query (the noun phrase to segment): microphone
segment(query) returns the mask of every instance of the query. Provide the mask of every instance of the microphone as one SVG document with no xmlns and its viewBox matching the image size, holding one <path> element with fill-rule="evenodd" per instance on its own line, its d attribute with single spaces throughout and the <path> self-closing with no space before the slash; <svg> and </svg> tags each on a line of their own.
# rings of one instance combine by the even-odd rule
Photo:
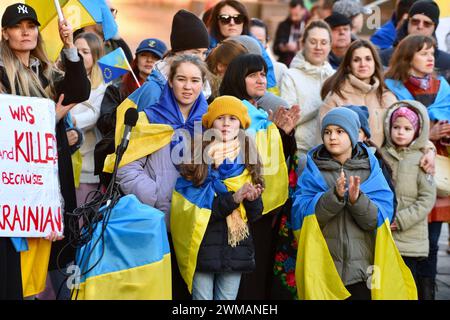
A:
<svg viewBox="0 0 450 320">
<path fill-rule="evenodd" d="M 123 154 L 127 148 L 130 138 L 132 128 L 136 125 L 138 118 L 138 113 L 137 109 L 133 108 L 129 108 L 125 113 L 124 117 L 124 121 L 125 127 L 123 136 L 120 144 L 117 149 L 117 154 L 119 157 L 119 152 Z"/>
</svg>

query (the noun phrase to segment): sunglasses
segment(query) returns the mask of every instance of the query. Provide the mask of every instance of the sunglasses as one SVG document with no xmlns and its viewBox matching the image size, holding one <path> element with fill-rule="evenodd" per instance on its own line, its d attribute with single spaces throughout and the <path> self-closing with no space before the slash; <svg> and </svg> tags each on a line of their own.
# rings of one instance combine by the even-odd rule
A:
<svg viewBox="0 0 450 320">
<path fill-rule="evenodd" d="M 410 19 L 410 23 L 414 26 L 418 26 L 422 23 L 425 28 L 430 28 L 434 26 L 434 22 L 419 20 L 421 19 L 411 18 Z"/>
<path fill-rule="evenodd" d="M 225 14 L 223 14 L 218 16 L 219 21 L 223 24 L 230 24 L 231 22 L 231 20 L 233 20 L 235 24 L 242 24 L 245 20 L 245 16 L 241 14 L 240 14 L 233 16 Z"/>
</svg>

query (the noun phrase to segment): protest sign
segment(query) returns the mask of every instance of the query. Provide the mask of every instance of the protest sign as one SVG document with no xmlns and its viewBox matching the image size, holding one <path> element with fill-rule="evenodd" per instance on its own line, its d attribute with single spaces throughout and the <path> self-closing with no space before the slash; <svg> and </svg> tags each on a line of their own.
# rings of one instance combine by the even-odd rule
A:
<svg viewBox="0 0 450 320">
<path fill-rule="evenodd" d="M 61 235 L 63 230 L 62 211 L 58 173 L 58 159 L 55 132 L 55 103 L 48 99 L 23 97 L 11 95 L 0 94 L 0 237 L 43 237 L 54 231 Z"/>
</svg>

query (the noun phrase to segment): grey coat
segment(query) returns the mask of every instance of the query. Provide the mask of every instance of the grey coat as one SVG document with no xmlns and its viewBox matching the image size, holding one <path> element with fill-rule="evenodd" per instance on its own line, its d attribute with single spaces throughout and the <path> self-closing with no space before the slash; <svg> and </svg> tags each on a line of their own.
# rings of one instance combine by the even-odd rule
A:
<svg viewBox="0 0 450 320">
<path fill-rule="evenodd" d="M 162 211 L 166 214 L 165 219 L 168 231 L 170 230 L 169 219 L 172 195 L 179 173 L 173 164 L 170 155 L 171 154 L 170 143 L 168 145 L 149 155 L 128 164 L 118 170 L 117 179 L 120 185 L 121 190 L 126 194 L 134 194 L 141 202 L 149 205 Z"/>
<path fill-rule="evenodd" d="M 333 159 L 323 145 L 314 153 L 313 158 L 329 188 L 322 196 L 316 204 L 315 213 L 339 275 L 346 286 L 360 282 L 366 282 L 369 276 L 368 269 L 374 262 L 374 255 L 378 210 L 374 203 L 362 192 L 353 206 L 346 200 L 340 201 L 335 192 L 336 182 L 343 168 L 348 183 L 350 176 L 360 176 L 361 184 L 370 176 L 370 162 L 366 151 L 358 144 L 353 151 L 352 158 L 346 161 L 343 165 Z"/>
<path fill-rule="evenodd" d="M 428 223 L 427 218 L 435 203 L 436 199 L 436 186 L 431 176 L 427 176 L 420 167 L 420 160 L 423 155 L 421 149 L 427 145 L 429 134 L 429 117 L 426 109 L 421 103 L 416 101 L 404 100 L 395 104 L 387 111 L 384 124 L 386 139 L 386 143 L 382 148 L 383 156 L 392 169 L 392 176 L 398 202 L 396 220 L 399 230 L 393 232 L 393 236 L 400 252 L 403 256 L 410 257 L 424 257 L 428 256 L 429 247 L 428 234 Z M 414 108 L 420 116 L 420 132 L 417 138 L 406 148 L 395 148 L 390 137 L 390 121 L 392 113 L 401 106 L 405 105 L 411 108 Z"/>
</svg>

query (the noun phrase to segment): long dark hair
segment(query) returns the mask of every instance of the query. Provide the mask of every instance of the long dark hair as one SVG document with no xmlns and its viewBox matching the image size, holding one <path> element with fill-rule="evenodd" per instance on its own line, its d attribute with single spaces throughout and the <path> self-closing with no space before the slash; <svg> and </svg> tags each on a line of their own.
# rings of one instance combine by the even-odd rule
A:
<svg viewBox="0 0 450 320">
<path fill-rule="evenodd" d="M 248 95 L 246 87 L 245 79 L 249 74 L 263 70 L 263 71 L 267 73 L 267 65 L 261 55 L 253 54 L 244 54 L 235 58 L 229 65 L 224 75 L 219 91 L 220 95 L 229 95 L 234 96 L 242 100 L 250 100 L 253 98 Z"/>
<path fill-rule="evenodd" d="M 249 35 L 249 15 L 247 10 L 244 4 L 239 1 L 233 0 L 226 0 L 218 2 L 212 11 L 211 16 L 209 22 L 210 32 L 213 37 L 220 42 L 226 38 L 221 34 L 219 24 L 220 23 L 218 18 L 220 11 L 223 7 L 228 6 L 232 7 L 245 17 L 243 27 L 242 35 Z"/>
<path fill-rule="evenodd" d="M 192 139 L 191 149 L 192 153 L 192 163 L 184 163 L 179 166 L 180 174 L 181 176 L 190 181 L 197 187 L 202 185 L 208 176 L 208 164 L 204 160 L 203 156 L 207 147 L 211 144 L 211 141 L 203 141 L 201 152 L 195 152 L 195 145 L 194 141 L 197 139 Z M 248 136 L 246 134 L 244 140 L 245 145 L 244 162 L 245 167 L 248 171 L 251 177 L 253 184 L 259 184 L 264 187 L 264 179 L 262 175 L 262 162 L 258 153 L 255 142 Z M 256 155 L 256 163 L 251 164 L 250 158 Z"/>
<path fill-rule="evenodd" d="M 419 35 L 409 35 L 400 42 L 397 46 L 390 61 L 389 67 L 384 77 L 387 78 L 404 82 L 409 78 L 409 72 L 411 68 L 411 63 L 413 59 L 415 54 L 420 51 L 426 46 L 427 49 L 434 47 L 436 50 L 436 44 L 435 40 L 431 37 Z"/>
<path fill-rule="evenodd" d="M 360 48 L 367 48 L 371 51 L 375 64 L 375 70 L 372 79 L 374 77 L 378 79 L 380 83 L 376 94 L 380 104 L 382 104 L 382 97 L 386 87 L 384 83 L 383 68 L 377 49 L 367 40 L 360 39 L 354 41 L 350 46 L 347 51 L 342 62 L 334 75 L 333 75 L 326 80 L 321 90 L 321 96 L 323 101 L 329 92 L 337 94 L 340 98 L 345 99 L 341 91 L 343 85 L 351 72 L 351 60 L 352 60 L 354 51 Z"/>
</svg>

